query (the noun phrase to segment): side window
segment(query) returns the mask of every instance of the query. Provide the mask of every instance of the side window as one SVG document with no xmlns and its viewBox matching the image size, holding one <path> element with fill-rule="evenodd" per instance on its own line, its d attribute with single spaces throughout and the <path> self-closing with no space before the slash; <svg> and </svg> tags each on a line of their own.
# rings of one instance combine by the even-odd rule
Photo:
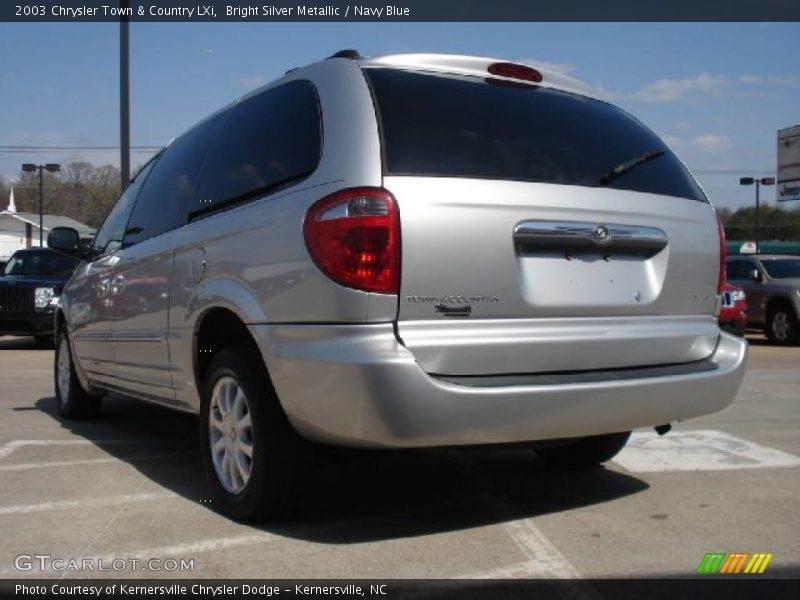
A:
<svg viewBox="0 0 800 600">
<path fill-rule="evenodd" d="M 749 260 L 740 260 L 736 261 L 732 261 L 728 266 L 727 275 L 729 279 L 736 280 L 745 280 L 749 279 L 749 273 L 756 268 L 755 264 Z"/>
<path fill-rule="evenodd" d="M 240 103 L 229 109 L 227 119 L 209 154 L 201 179 L 199 190 L 190 207 L 190 214 L 205 212 L 224 205 L 244 201 L 305 178 L 315 170 L 320 160 L 321 148 L 321 120 L 317 97 L 313 85 L 306 81 L 293 81 L 265 91 Z"/>
<path fill-rule="evenodd" d="M 726 268 L 726 275 L 727 279 L 736 280 L 741 278 L 741 261 L 728 261 Z"/>
<path fill-rule="evenodd" d="M 105 254 L 117 250 L 122 243 L 126 226 L 129 219 L 134 202 L 144 182 L 158 158 L 155 158 L 148 163 L 138 172 L 107 215 L 102 225 L 96 234 L 92 244 L 92 252 L 96 255 Z"/>
<path fill-rule="evenodd" d="M 124 245 L 128 246 L 145 240 L 186 224 L 187 207 L 196 194 L 198 177 L 210 146 L 216 136 L 224 116 L 218 115 L 196 127 L 177 139 L 166 149 L 144 185 L 134 207 L 125 232 Z"/>
</svg>

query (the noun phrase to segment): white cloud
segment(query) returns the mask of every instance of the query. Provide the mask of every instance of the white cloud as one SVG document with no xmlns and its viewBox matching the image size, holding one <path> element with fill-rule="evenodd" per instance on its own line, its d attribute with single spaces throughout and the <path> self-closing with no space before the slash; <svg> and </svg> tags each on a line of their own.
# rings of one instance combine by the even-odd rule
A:
<svg viewBox="0 0 800 600">
<path fill-rule="evenodd" d="M 238 86 L 247 90 L 252 90 L 258 88 L 266 83 L 266 79 L 264 75 L 258 74 L 249 76 L 243 77 L 236 82 Z"/>
<path fill-rule="evenodd" d="M 733 146 L 732 140 L 728 136 L 712 133 L 706 133 L 688 139 L 677 136 L 669 135 L 662 136 L 662 138 L 670 147 L 675 148 L 695 150 L 705 153 L 714 153 L 729 149 Z"/>
<path fill-rule="evenodd" d="M 729 148 L 733 145 L 731 139 L 727 136 L 709 133 L 695 137 L 692 141 L 692 145 L 696 148 L 704 152 L 718 152 Z"/>
<path fill-rule="evenodd" d="M 794 87 L 800 86 L 800 76 L 796 76 L 792 75 L 788 76 L 780 76 L 770 75 L 765 79 L 769 83 L 779 85 Z"/>
<path fill-rule="evenodd" d="M 649 84 L 637 92 L 629 96 L 633 100 L 649 103 L 690 102 L 695 100 L 699 97 L 710 95 L 717 95 L 730 85 L 730 80 L 724 75 L 715 75 L 704 72 L 693 77 L 681 79 L 661 79 Z"/>
<path fill-rule="evenodd" d="M 758 84 L 763 82 L 763 76 L 759 75 L 741 75 L 737 78 L 740 83 L 751 84 Z"/>
<path fill-rule="evenodd" d="M 520 62 L 534 66 L 538 66 L 544 69 L 553 71 L 564 74 L 571 74 L 576 68 L 572 63 L 559 63 L 546 61 L 528 57 L 520 60 Z"/>
<path fill-rule="evenodd" d="M 728 90 L 737 86 L 758 86 L 773 85 L 787 87 L 800 87 L 800 76 L 792 75 L 773 75 L 743 74 L 735 76 L 728 76 L 704 72 L 694 76 L 681 79 L 660 79 L 649 84 L 634 93 L 620 95 L 626 99 L 648 103 L 694 103 L 704 97 L 717 96 Z"/>
</svg>

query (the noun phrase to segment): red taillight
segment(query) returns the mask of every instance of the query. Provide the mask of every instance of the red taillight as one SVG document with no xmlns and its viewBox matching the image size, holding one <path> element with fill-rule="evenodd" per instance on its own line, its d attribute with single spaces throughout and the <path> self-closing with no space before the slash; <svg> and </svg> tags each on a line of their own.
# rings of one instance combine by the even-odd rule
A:
<svg viewBox="0 0 800 600">
<path fill-rule="evenodd" d="M 726 269 L 727 247 L 724 225 L 718 215 L 717 217 L 717 221 L 719 244 L 719 266 L 718 285 L 717 294 L 723 294 L 726 282 Z"/>
<path fill-rule="evenodd" d="M 400 237 L 399 218 L 396 203 L 390 193 L 380 188 L 355 188 L 336 193 L 318 201 L 308 210 L 303 226 L 304 239 L 310 254 L 316 264 L 328 277 L 346 286 L 369 292 L 396 294 L 399 288 Z"/>
<path fill-rule="evenodd" d="M 542 81 L 542 76 L 540 72 L 534 68 L 519 64 L 504 62 L 490 64 L 488 68 L 488 72 L 493 75 L 501 77 L 506 77 L 521 80 L 529 81 L 538 83 Z"/>
</svg>

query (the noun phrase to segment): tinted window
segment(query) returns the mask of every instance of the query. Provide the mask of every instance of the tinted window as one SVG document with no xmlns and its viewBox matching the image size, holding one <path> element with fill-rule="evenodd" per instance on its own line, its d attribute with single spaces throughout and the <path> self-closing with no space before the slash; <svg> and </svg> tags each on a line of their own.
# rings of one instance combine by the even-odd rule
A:
<svg viewBox="0 0 800 600">
<path fill-rule="evenodd" d="M 364 69 L 373 89 L 382 127 L 386 172 L 390 174 L 424 175 L 516 180 L 590 186 L 601 186 L 675 196 L 706 201 L 702 191 L 677 158 L 657 136 L 625 112 L 605 102 L 541 87 L 509 84 L 475 78 L 414 73 L 395 69 Z M 652 157 L 605 182 L 612 170 L 648 153 Z"/>
<path fill-rule="evenodd" d="M 757 270 L 757 266 L 755 262 L 751 260 L 740 260 L 736 261 L 733 261 L 727 265 L 727 277 L 731 279 L 740 280 L 751 280 L 751 271 Z"/>
<path fill-rule="evenodd" d="M 743 261 L 737 261 L 728 261 L 726 269 L 726 277 L 729 279 L 743 279 L 746 277 L 745 274 L 747 270 L 747 263 Z"/>
<path fill-rule="evenodd" d="M 93 253 L 98 255 L 115 251 L 121 246 L 127 224 L 137 195 L 148 175 L 157 158 L 144 166 L 137 174 L 109 212 L 103 224 L 97 232 L 92 244 Z"/>
<path fill-rule="evenodd" d="M 210 146 L 216 136 L 224 116 L 219 115 L 194 128 L 170 144 L 161 157 L 143 186 L 129 220 L 124 241 L 126 246 L 137 243 L 178 227 L 186 223 L 187 208 L 196 195 L 199 175 Z"/>
<path fill-rule="evenodd" d="M 73 271 L 79 259 L 52 252 L 44 251 L 34 251 L 32 252 L 20 252 L 13 255 L 5 268 L 4 275 L 29 276 L 42 276 L 67 275 Z"/>
<path fill-rule="evenodd" d="M 295 81 L 268 90 L 244 101 L 229 109 L 226 121 L 209 155 L 192 211 L 212 210 L 222 205 L 254 197 L 304 178 L 311 174 L 319 162 L 321 149 L 321 124 L 317 98 L 313 87 L 309 82 Z"/>
<path fill-rule="evenodd" d="M 779 259 L 762 259 L 761 262 L 770 277 L 779 279 L 792 278 L 800 278 L 800 258 L 783 258 Z"/>
</svg>

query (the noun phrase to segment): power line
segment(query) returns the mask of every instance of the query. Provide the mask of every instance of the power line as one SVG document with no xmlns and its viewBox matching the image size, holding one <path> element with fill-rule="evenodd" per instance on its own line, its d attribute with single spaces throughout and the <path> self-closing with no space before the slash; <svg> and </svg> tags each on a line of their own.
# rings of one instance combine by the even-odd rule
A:
<svg viewBox="0 0 800 600">
<path fill-rule="evenodd" d="M 0 154 L 24 155 L 29 154 L 39 154 L 88 151 L 89 152 L 106 152 L 110 153 L 119 151 L 119 146 L 102 146 L 98 145 L 94 146 L 87 145 L 81 146 L 22 146 L 0 145 Z M 140 145 L 131 147 L 131 153 L 144 154 L 151 154 L 162 150 L 163 146 Z"/>
<path fill-rule="evenodd" d="M 766 173 L 773 174 L 777 171 L 773 169 L 742 168 L 744 169 L 690 169 L 690 171 L 694 173 L 713 174 L 731 174 L 754 173 L 762 174 Z"/>
<path fill-rule="evenodd" d="M 40 151 L 53 150 L 53 151 L 76 150 L 119 150 L 120 146 L 108 145 L 19 145 L 0 145 L 0 150 L 17 151 L 28 151 L 26 150 Z M 160 150 L 165 146 L 159 145 L 133 145 L 131 149 L 150 150 Z"/>
</svg>

